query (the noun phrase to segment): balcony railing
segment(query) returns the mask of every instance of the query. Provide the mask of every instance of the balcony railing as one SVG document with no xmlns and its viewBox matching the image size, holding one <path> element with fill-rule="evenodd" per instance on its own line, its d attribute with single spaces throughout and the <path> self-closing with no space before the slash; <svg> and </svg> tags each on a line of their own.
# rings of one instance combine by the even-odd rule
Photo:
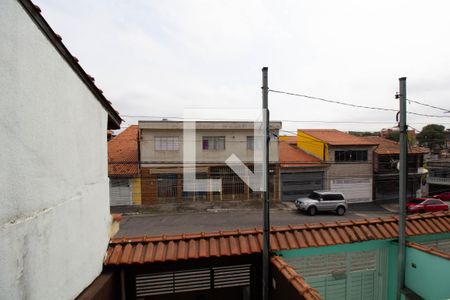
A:
<svg viewBox="0 0 450 300">
<path fill-rule="evenodd" d="M 439 177 L 435 177 L 429 176 L 428 179 L 428 183 L 433 184 L 450 185 L 450 178 Z"/>
</svg>

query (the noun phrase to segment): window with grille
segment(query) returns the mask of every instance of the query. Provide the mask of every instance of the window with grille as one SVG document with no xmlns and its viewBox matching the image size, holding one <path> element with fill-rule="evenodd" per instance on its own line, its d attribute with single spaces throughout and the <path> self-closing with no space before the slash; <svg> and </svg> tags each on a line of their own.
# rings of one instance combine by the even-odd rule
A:
<svg viewBox="0 0 450 300">
<path fill-rule="evenodd" d="M 204 136 L 202 140 L 202 146 L 203 150 L 224 150 L 225 148 L 225 136 Z"/>
<path fill-rule="evenodd" d="M 338 162 L 350 162 L 363 161 L 367 161 L 368 159 L 368 151 L 366 150 L 350 150 L 346 151 L 335 151 L 335 161 Z"/>
<path fill-rule="evenodd" d="M 178 151 L 179 149 L 179 137 L 177 136 L 162 136 L 158 137 L 155 137 L 155 150 L 160 151 Z"/>
</svg>

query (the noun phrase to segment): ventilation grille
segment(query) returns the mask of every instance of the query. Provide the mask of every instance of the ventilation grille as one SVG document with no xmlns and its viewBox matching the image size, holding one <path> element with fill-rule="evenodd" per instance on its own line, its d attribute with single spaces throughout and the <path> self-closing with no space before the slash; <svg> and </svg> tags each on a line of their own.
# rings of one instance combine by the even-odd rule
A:
<svg viewBox="0 0 450 300">
<path fill-rule="evenodd" d="M 214 288 L 221 288 L 239 286 L 245 286 L 250 285 L 251 264 L 234 266 L 221 267 L 217 267 L 213 268 L 214 276 Z"/>
<path fill-rule="evenodd" d="M 242 286 L 250 286 L 251 267 L 250 263 L 245 265 L 239 265 L 220 267 L 169 272 L 145 274 L 140 274 L 136 276 L 136 297 L 140 297 L 165 294 L 205 290 L 216 288 L 222 288 Z"/>
</svg>

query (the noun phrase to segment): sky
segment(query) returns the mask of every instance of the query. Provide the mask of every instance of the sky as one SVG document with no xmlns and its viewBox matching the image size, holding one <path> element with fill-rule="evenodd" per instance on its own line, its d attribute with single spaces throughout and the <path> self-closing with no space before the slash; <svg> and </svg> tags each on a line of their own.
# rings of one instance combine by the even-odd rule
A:
<svg viewBox="0 0 450 300">
<path fill-rule="evenodd" d="M 129 0 L 35 0 L 42 10 L 43 15 L 71 52 L 108 98 L 126 121 L 123 126 L 135 123 L 139 120 L 182 117 L 186 109 L 198 111 L 198 119 L 211 119 L 206 109 L 224 110 L 220 119 L 240 119 L 240 114 L 230 112 L 261 108 L 261 67 L 269 67 L 269 88 L 362 105 L 398 109 L 399 105 L 394 96 L 398 90 L 398 77 L 407 77 L 407 98 L 450 109 L 450 2 L 445 0 L 415 1 L 378 0 L 374 1 L 331 1 L 181 0 Z M 298 97 L 269 93 L 269 105 L 271 120 L 283 120 L 283 133 L 288 134 L 299 128 L 334 128 L 346 131 L 375 131 L 396 126 L 396 113 L 352 108 Z M 408 111 L 444 116 L 437 118 L 408 115 L 408 124 L 419 130 L 426 124 L 435 123 L 450 127 L 450 114 L 408 102 Z"/>
</svg>

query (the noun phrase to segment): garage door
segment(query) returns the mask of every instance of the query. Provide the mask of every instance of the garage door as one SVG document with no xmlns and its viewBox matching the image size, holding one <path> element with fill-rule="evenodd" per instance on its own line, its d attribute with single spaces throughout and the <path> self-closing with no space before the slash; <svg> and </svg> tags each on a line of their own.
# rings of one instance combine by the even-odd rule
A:
<svg viewBox="0 0 450 300">
<path fill-rule="evenodd" d="M 308 195 L 315 190 L 323 190 L 323 172 L 304 172 L 302 173 L 281 173 L 281 197 L 282 201 L 293 201 L 300 197 L 304 197 Z"/>
<path fill-rule="evenodd" d="M 330 190 L 338 192 L 342 192 L 349 203 L 366 202 L 372 201 L 372 178 L 366 177 L 368 178 L 351 178 L 337 179 L 331 180 L 330 185 Z"/>
<path fill-rule="evenodd" d="M 123 205 L 131 205 L 132 203 L 132 191 L 130 181 L 129 179 L 110 179 L 110 205 L 112 206 Z"/>
<path fill-rule="evenodd" d="M 320 255 L 313 255 L 289 259 L 287 261 L 312 287 L 317 289 L 321 296 L 325 299 L 335 299 L 339 300 L 344 299 L 359 299 L 363 300 L 374 299 L 386 299 L 387 283 L 387 253 L 386 249 L 379 249 L 375 250 Z"/>
</svg>

